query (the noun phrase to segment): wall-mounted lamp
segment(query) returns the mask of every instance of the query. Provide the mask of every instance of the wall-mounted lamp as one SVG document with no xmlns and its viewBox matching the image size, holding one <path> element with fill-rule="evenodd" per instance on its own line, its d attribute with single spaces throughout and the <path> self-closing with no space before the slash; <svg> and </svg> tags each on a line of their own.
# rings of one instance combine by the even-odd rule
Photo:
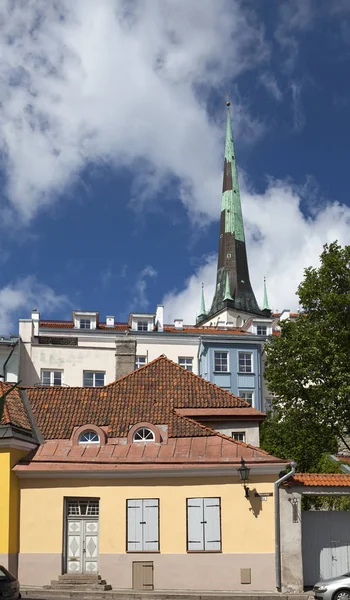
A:
<svg viewBox="0 0 350 600">
<path fill-rule="evenodd" d="M 243 482 L 244 486 L 245 496 L 247 498 L 249 498 L 249 489 L 246 484 L 249 478 L 250 468 L 247 467 L 243 458 L 242 456 L 241 461 L 241 465 L 238 469 L 239 474 L 242 482 Z"/>
</svg>

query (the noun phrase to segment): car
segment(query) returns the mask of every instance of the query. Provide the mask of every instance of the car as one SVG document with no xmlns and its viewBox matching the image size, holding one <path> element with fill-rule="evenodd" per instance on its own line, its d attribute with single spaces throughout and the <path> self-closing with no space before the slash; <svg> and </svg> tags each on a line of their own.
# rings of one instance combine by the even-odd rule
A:
<svg viewBox="0 0 350 600">
<path fill-rule="evenodd" d="M 343 575 L 318 582 L 313 588 L 315 599 L 322 600 L 350 600 L 350 573 L 345 573 Z"/>
<path fill-rule="evenodd" d="M 19 589 L 19 583 L 18 579 L 7 570 L 4 566 L 0 565 L 0 597 L 6 600 L 20 600 L 21 596 Z"/>
</svg>

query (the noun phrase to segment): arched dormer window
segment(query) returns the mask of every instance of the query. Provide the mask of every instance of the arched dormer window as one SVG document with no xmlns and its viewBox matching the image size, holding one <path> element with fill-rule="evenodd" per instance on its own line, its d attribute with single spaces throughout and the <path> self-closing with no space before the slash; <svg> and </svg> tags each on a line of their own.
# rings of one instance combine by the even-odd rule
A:
<svg viewBox="0 0 350 600">
<path fill-rule="evenodd" d="M 141 427 L 135 431 L 133 435 L 133 442 L 148 442 L 155 441 L 155 437 L 154 432 L 149 428 L 145 427 Z"/>
<path fill-rule="evenodd" d="M 82 432 L 79 436 L 79 444 L 100 444 L 100 438 L 98 434 L 94 431 L 90 430 L 87 430 Z"/>
</svg>

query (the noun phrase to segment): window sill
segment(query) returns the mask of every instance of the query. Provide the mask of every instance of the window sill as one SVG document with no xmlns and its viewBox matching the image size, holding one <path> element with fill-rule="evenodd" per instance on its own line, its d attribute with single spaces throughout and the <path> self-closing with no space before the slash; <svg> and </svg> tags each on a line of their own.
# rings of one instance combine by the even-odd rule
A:
<svg viewBox="0 0 350 600">
<path fill-rule="evenodd" d="M 222 550 L 202 550 L 204 551 L 197 550 L 199 551 L 193 550 L 187 550 L 186 553 L 189 554 L 218 554 L 222 553 Z"/>
<path fill-rule="evenodd" d="M 135 550 L 132 551 L 126 550 L 126 553 L 129 554 L 159 554 L 161 553 L 160 550 L 154 551 Z"/>
<path fill-rule="evenodd" d="M 240 375 L 255 375 L 255 372 L 244 372 L 238 371 L 237 374 Z"/>
<path fill-rule="evenodd" d="M 229 371 L 213 371 L 213 372 L 215 375 L 218 374 L 231 375 L 231 372 Z"/>
</svg>

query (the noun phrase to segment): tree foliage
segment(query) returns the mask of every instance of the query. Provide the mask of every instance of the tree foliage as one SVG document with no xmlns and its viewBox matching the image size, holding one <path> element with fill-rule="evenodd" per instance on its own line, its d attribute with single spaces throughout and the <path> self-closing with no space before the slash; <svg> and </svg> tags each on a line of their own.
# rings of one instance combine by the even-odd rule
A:
<svg viewBox="0 0 350 600">
<path fill-rule="evenodd" d="M 334 437 L 342 439 L 350 451 L 345 432 L 350 431 L 350 246 L 342 247 L 335 242 L 324 246 L 318 268 L 306 268 L 304 278 L 297 291 L 302 309 L 299 317 L 294 321 L 289 320 L 282 322 L 280 336 L 274 336 L 266 346 L 266 352 L 268 364 L 265 374 L 270 390 L 277 396 L 274 402 L 274 426 L 281 425 L 277 435 L 287 452 L 291 451 L 291 457 L 298 456 L 299 470 L 317 470 L 317 465 L 323 453 L 333 446 Z M 293 447 L 293 441 L 288 442 L 288 427 L 289 423 L 291 436 L 296 440 L 296 448 Z M 267 442 L 269 426 L 267 422 L 265 435 L 266 445 L 273 442 Z M 309 443 L 312 448 L 313 458 L 307 456 Z M 317 448 L 317 435 L 320 441 Z"/>
</svg>

